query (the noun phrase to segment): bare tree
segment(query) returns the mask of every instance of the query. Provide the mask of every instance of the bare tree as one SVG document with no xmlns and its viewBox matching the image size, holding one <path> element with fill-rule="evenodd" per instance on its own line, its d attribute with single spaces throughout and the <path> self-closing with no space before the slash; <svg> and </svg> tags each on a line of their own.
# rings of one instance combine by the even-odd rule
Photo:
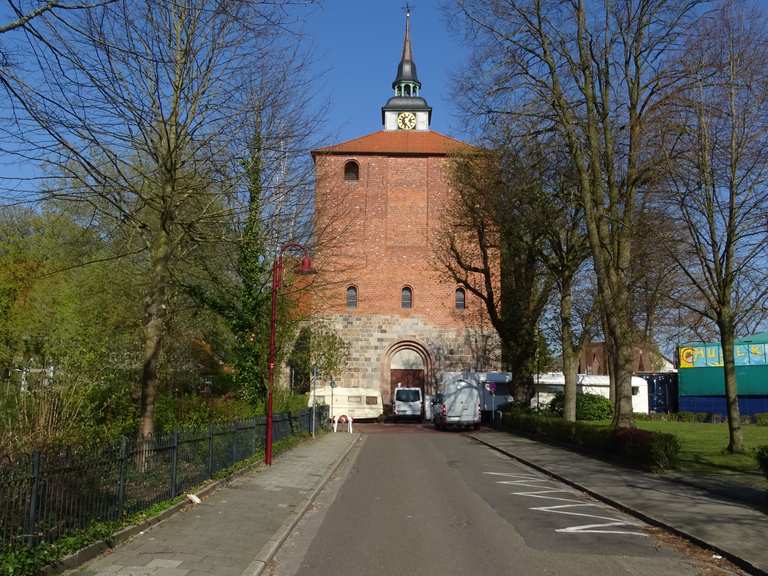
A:
<svg viewBox="0 0 768 576">
<path fill-rule="evenodd" d="M 667 251 L 674 248 L 677 229 L 676 220 L 656 206 L 646 205 L 638 208 L 633 241 L 631 270 L 632 314 L 638 341 L 646 350 L 656 347 L 660 329 L 670 326 L 679 326 L 676 303 L 670 298 L 682 281 L 681 273 Z"/>
<path fill-rule="evenodd" d="M 451 203 L 445 210 L 441 227 L 441 236 L 435 244 L 435 258 L 437 265 L 450 279 L 463 287 L 482 302 L 491 324 L 499 336 L 502 349 L 502 364 L 513 373 L 513 388 L 516 399 L 522 402 L 530 401 L 538 342 L 538 324 L 552 288 L 552 279 L 542 264 L 540 254 L 543 233 L 537 223 L 523 221 L 527 208 L 526 197 L 534 191 L 535 181 L 529 177 L 527 167 L 513 153 L 504 157 L 498 153 L 482 152 L 454 157 L 451 181 L 455 193 Z"/>
<path fill-rule="evenodd" d="M 730 437 L 729 452 L 744 451 L 735 374 L 734 339 L 750 319 L 764 314 L 768 288 L 767 254 L 768 250 L 768 97 L 768 24 L 765 13 L 746 9 L 742 3 L 725 1 L 713 12 L 702 17 L 679 63 L 680 71 L 689 81 L 668 104 L 668 121 L 673 125 L 675 134 L 665 164 L 667 179 L 659 200 L 679 227 L 670 254 L 685 280 L 676 295 L 679 304 L 717 325 L 722 350 Z"/>
<path fill-rule="evenodd" d="M 30 27 L 35 19 L 47 14 L 57 12 L 61 13 L 73 10 L 85 10 L 114 1 L 115 0 L 106 0 L 92 3 L 86 2 L 70 2 L 59 0 L 49 0 L 45 2 L 28 5 L 25 3 L 12 0 L 6 0 L 9 11 L 11 15 L 9 20 L 0 24 L 0 34 L 2 34 L 21 29 Z"/>
<path fill-rule="evenodd" d="M 541 258 L 555 280 L 559 300 L 558 305 L 559 323 L 557 333 L 561 348 L 564 379 L 564 420 L 576 421 L 577 376 L 579 357 L 584 346 L 590 339 L 593 332 L 596 301 L 588 281 L 584 283 L 585 263 L 591 258 L 576 175 L 568 163 L 568 157 L 556 142 L 548 142 L 548 152 L 540 151 L 541 162 L 531 164 L 530 169 L 539 174 L 538 191 L 530 208 L 539 215 L 538 220 L 545 237 Z"/>
<path fill-rule="evenodd" d="M 135 2 L 119 0 L 78 14 L 77 19 L 64 27 L 55 19 L 45 19 L 45 43 L 30 37 L 31 70 L 16 70 L 0 79 L 12 101 L 17 129 L 12 150 L 19 157 L 39 163 L 48 172 L 45 196 L 80 203 L 91 208 L 94 217 L 118 230 L 128 231 L 125 251 L 145 256 L 146 268 L 143 328 L 143 372 L 141 378 L 141 435 L 147 437 L 154 432 L 154 408 L 158 382 L 158 362 L 163 343 L 165 322 L 170 316 L 173 267 L 186 253 L 220 240 L 230 225 L 245 175 L 239 159 L 252 132 L 252 88 L 265 62 L 272 63 L 268 70 L 280 70 L 280 55 L 289 47 L 284 39 L 287 15 L 281 2 L 257 2 L 192 0 Z"/>
<path fill-rule="evenodd" d="M 602 316 L 615 390 L 614 426 L 624 427 L 633 425 L 631 382 L 634 328 L 631 314 L 630 265 L 636 200 L 657 172 L 658 158 L 648 129 L 675 78 L 669 75 L 664 63 L 671 49 L 677 46 L 688 16 L 697 1 L 643 0 L 619 0 L 601 3 L 576 0 L 565 2 L 557 0 L 457 0 L 459 12 L 476 47 L 477 64 L 483 73 L 467 93 L 475 108 L 492 120 L 501 115 L 519 119 L 524 137 L 530 137 L 528 119 L 535 118 L 535 129 L 555 131 L 564 141 L 577 177 L 602 308 Z"/>
</svg>

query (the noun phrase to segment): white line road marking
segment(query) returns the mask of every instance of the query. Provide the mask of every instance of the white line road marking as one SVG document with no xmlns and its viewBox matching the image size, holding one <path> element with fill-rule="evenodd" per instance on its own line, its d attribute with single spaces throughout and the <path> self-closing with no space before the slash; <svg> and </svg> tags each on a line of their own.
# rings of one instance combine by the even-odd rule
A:
<svg viewBox="0 0 768 576">
<path fill-rule="evenodd" d="M 550 506 L 531 507 L 530 510 L 557 514 L 595 519 L 608 522 L 594 523 L 567 527 L 554 530 L 559 533 L 589 533 L 630 535 L 646 537 L 646 533 L 632 530 L 607 530 L 613 527 L 625 527 L 642 528 L 643 524 L 618 518 L 572 511 L 565 509 L 580 508 L 597 508 L 605 510 L 613 510 L 606 505 L 570 498 L 551 496 L 547 494 L 566 494 L 581 495 L 579 491 L 569 488 L 562 488 L 554 481 L 538 475 L 500 472 L 483 472 L 487 475 L 503 477 L 508 479 L 495 481 L 496 484 L 530 488 L 534 490 L 510 493 L 516 496 L 521 496 L 570 503 Z"/>
</svg>

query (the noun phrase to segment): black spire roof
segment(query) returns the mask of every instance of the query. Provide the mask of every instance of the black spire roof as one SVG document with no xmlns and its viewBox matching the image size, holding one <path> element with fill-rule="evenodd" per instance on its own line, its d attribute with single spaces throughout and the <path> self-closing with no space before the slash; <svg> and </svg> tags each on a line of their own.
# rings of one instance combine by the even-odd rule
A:
<svg viewBox="0 0 768 576">
<path fill-rule="evenodd" d="M 403 48 L 401 60 L 398 66 L 397 75 L 395 80 L 392 85 L 394 87 L 401 82 L 415 82 L 420 86 L 417 75 L 416 66 L 413 60 L 410 33 L 410 9 L 406 8 L 406 24 Z"/>
</svg>

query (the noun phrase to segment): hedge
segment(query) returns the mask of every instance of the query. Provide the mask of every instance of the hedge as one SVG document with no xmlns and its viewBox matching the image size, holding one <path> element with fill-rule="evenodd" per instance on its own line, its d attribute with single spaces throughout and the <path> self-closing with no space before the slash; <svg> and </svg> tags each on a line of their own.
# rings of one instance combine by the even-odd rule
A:
<svg viewBox="0 0 768 576">
<path fill-rule="evenodd" d="M 759 465 L 768 480 L 768 445 L 765 445 L 758 448 L 756 452 L 756 457 Z"/>
<path fill-rule="evenodd" d="M 648 431 L 635 428 L 627 429 L 615 429 L 608 425 L 582 422 L 567 422 L 563 419 L 515 412 L 505 412 L 501 423 L 505 429 L 539 439 L 565 445 L 595 456 L 652 471 L 672 469 L 677 466 L 680 447 L 677 437 L 671 434 Z"/>
</svg>

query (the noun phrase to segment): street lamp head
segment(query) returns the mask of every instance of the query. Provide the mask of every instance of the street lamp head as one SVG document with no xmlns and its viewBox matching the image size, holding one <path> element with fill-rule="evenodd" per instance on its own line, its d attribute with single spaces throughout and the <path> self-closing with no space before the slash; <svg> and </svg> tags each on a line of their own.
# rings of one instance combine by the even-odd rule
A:
<svg viewBox="0 0 768 576">
<path fill-rule="evenodd" d="M 298 274 L 312 274 L 315 272 L 312 266 L 311 258 L 306 254 L 302 259 L 301 263 L 298 269 Z"/>
</svg>

